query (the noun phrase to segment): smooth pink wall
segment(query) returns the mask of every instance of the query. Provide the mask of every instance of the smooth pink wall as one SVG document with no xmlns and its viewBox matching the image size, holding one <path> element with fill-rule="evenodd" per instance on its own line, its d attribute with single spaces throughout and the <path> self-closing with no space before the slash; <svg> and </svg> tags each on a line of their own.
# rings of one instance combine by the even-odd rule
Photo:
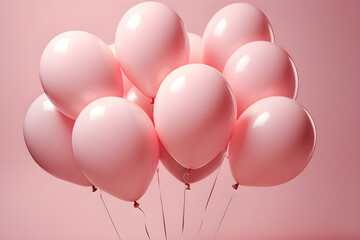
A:
<svg viewBox="0 0 360 240">
<path fill-rule="evenodd" d="M 277 187 L 265 188 L 239 187 L 217 239 L 271 239 L 360 239 L 360 1 L 319 1 L 256 0 L 250 2 L 264 11 L 273 26 L 277 43 L 289 52 L 298 68 L 300 80 L 299 100 L 311 113 L 317 126 L 318 142 L 314 157 L 303 173 L 293 181 Z M 24 144 L 22 133 L 23 120 L 28 106 L 42 91 L 38 77 L 39 59 L 45 45 L 55 35 L 68 30 L 84 30 L 96 34 L 109 44 L 113 42 L 117 24 L 124 12 L 138 1 L 63 0 L 59 1 L 33 0 L 0 0 L 0 7 L 0 234 L 0 239 L 117 239 L 101 203 L 98 193 L 54 178 L 43 171 L 33 162 Z M 175 9 L 183 19 L 189 31 L 201 34 L 211 16 L 222 7 L 235 1 L 181 0 L 165 1 Z M 181 229 L 182 185 L 160 168 L 169 239 L 180 239 Z M 123 239 L 145 239 L 142 215 L 129 204 L 104 194 Z M 231 191 L 232 180 L 227 164 L 221 168 L 219 184 L 216 188 L 200 239 L 211 239 Z M 194 239 L 201 220 L 203 207 L 214 176 L 192 187 L 188 200 L 185 239 Z M 146 212 L 152 239 L 163 239 L 157 184 L 153 182 L 148 192 L 140 202 Z"/>
</svg>

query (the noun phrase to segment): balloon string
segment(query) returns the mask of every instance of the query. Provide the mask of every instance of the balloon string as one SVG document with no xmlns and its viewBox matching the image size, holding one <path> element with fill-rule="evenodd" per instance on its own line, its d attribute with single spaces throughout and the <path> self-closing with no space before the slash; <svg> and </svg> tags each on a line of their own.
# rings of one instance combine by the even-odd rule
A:
<svg viewBox="0 0 360 240">
<path fill-rule="evenodd" d="M 235 189 L 232 194 L 226 208 L 224 213 L 218 226 L 214 236 L 212 240 L 215 240 L 216 237 L 223 221 L 225 216 L 232 201 L 235 191 L 236 190 L 238 189 L 239 183 L 238 185 L 237 183 L 231 186 Z"/>
<path fill-rule="evenodd" d="M 135 208 L 139 209 L 142 213 L 144 218 L 144 226 L 148 239 L 151 240 L 151 238 L 149 234 L 147 226 L 145 213 L 140 207 L 138 202 L 134 201 L 134 208 Z"/>
<path fill-rule="evenodd" d="M 205 217 L 207 210 L 208 205 L 212 196 L 214 188 L 217 182 L 217 181 L 220 171 L 223 161 L 223 159 L 220 166 L 221 167 L 219 167 L 215 178 L 209 195 L 205 206 L 202 219 L 199 230 L 198 231 L 197 237 L 196 240 L 198 240 L 199 236 L 200 236 L 200 232 L 201 232 Z"/>
<path fill-rule="evenodd" d="M 159 191 L 160 200 L 162 213 L 163 223 L 164 231 L 165 239 L 167 240 L 167 238 L 166 223 L 164 211 L 163 202 L 161 191 L 160 179 L 159 168 L 157 168 L 157 176 Z"/>
<path fill-rule="evenodd" d="M 112 218 L 108 209 L 102 195 L 102 191 L 100 191 L 100 197 L 104 207 L 105 207 L 107 214 L 113 226 L 113 227 L 115 230 L 119 240 L 121 240 L 121 238 L 117 229 Z M 97 189 L 96 190 L 95 186 L 93 186 L 93 191 L 94 193 Z"/>
<path fill-rule="evenodd" d="M 190 184 L 188 182 L 188 178 L 190 175 L 191 171 L 190 167 L 183 175 L 183 179 L 185 183 L 184 188 L 184 193 L 183 208 L 182 225 L 182 235 L 181 239 L 183 240 L 185 224 L 185 216 L 186 200 L 186 190 L 190 190 Z"/>
<path fill-rule="evenodd" d="M 181 240 L 183 240 L 184 235 L 185 223 L 185 217 L 186 201 L 186 191 L 189 190 L 190 190 L 190 184 L 186 183 L 185 182 L 184 188 L 184 192 L 183 207 L 182 223 L 182 233 Z"/>
</svg>

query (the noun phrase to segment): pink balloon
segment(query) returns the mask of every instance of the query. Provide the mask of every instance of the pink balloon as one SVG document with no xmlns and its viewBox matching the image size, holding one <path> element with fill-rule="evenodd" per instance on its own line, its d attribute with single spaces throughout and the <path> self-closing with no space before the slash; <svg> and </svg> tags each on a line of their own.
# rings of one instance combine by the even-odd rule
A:
<svg viewBox="0 0 360 240">
<path fill-rule="evenodd" d="M 39 166 L 52 175 L 63 180 L 84 186 L 90 186 L 92 185 L 83 173 L 77 164 L 73 151 L 71 142 L 71 138 L 74 120 L 68 118 L 56 110 L 54 106 L 46 96 L 45 94 L 41 94 L 31 105 L 26 115 L 24 123 L 24 137 L 26 145 L 32 157 Z"/>
<path fill-rule="evenodd" d="M 80 114 L 75 123 L 72 137 L 73 147 L 77 161 L 87 177 L 98 187 L 112 195 L 126 201 L 136 201 L 145 193 L 153 177 L 159 161 L 159 152 L 158 139 L 152 122 L 143 110 L 135 104 L 121 98 L 115 97 L 106 97 L 94 101 L 87 106 Z"/>
<path fill-rule="evenodd" d="M 127 94 L 126 99 L 129 101 L 134 103 L 143 109 L 147 114 L 152 121 L 153 121 L 153 104 L 151 99 L 143 95 L 136 87 L 132 87 L 128 93 Z"/>
<path fill-rule="evenodd" d="M 121 71 L 123 83 L 123 87 L 124 95 L 125 97 L 129 91 L 133 86 L 133 85 L 123 72 L 124 71 Z M 109 47 L 115 56 L 116 58 L 115 44 L 111 44 L 110 46 L 109 44 Z M 121 69 L 120 67 L 120 63 L 119 66 L 120 70 Z"/>
<path fill-rule="evenodd" d="M 183 167 L 168 153 L 164 147 L 160 143 L 160 160 L 167 170 L 175 177 L 180 181 L 184 183 L 189 183 L 189 184 L 197 182 L 205 178 L 215 171 L 222 163 L 225 156 L 225 149 L 219 152 L 219 154 L 206 165 L 200 168 L 191 170 L 189 175 L 185 173 L 189 170 Z"/>
<path fill-rule="evenodd" d="M 118 26 L 115 41 L 116 55 L 125 74 L 136 87 L 145 95 L 154 98 L 159 87 L 164 78 L 173 70 L 178 67 L 187 63 L 189 58 L 189 44 L 186 29 L 181 19 L 177 13 L 162 3 L 156 2 L 144 2 L 133 7 L 125 13 Z"/>
<path fill-rule="evenodd" d="M 190 47 L 190 53 L 189 62 L 190 64 L 195 63 L 201 63 L 203 62 L 202 51 L 202 37 L 196 34 L 188 32 L 188 35 Z"/>
<path fill-rule="evenodd" d="M 211 161 L 226 145 L 229 140 L 236 121 L 236 103 L 230 87 L 225 79 L 220 72 L 213 68 L 203 64 L 190 64 L 181 67 L 169 74 L 161 85 L 155 100 L 154 111 L 154 116 L 155 126 L 159 137 L 165 148 L 177 162 L 185 168 L 194 169 L 201 168 Z"/>
<path fill-rule="evenodd" d="M 316 137 L 315 125 L 307 111 L 293 99 L 278 96 L 263 99 L 250 106 L 240 117 L 237 122 L 229 147 L 229 158 L 232 175 L 238 184 L 250 186 L 272 186 L 284 183 L 292 179 L 302 172 L 307 165 L 311 158 L 315 149 Z"/>
<path fill-rule="evenodd" d="M 273 96 L 284 96 L 295 99 L 297 94 L 298 86 L 298 77 L 296 68 L 292 60 L 286 51 L 272 43 L 264 41 L 258 41 L 249 43 L 238 49 L 229 59 L 225 66 L 223 73 L 230 85 L 235 95 L 237 104 L 237 113 L 238 118 L 244 110 L 252 104 L 263 98 Z"/>
<path fill-rule="evenodd" d="M 265 15 L 257 8 L 247 3 L 236 3 L 227 6 L 218 11 L 209 22 L 205 30 L 203 38 L 203 57 L 204 63 L 214 67 L 221 71 L 222 71 L 225 64 L 228 59 L 235 50 L 247 43 L 261 40 L 274 42 L 273 32 L 270 24 Z"/>
<path fill-rule="evenodd" d="M 106 96 L 123 96 L 123 90 L 121 74 L 116 59 L 107 45 L 97 37 L 89 33 L 78 31 L 69 31 L 61 34 L 52 39 L 46 47 L 42 55 L 40 62 L 40 74 L 41 82 L 45 92 L 57 109 L 70 118 L 75 119 L 83 108 L 88 104 L 96 99 Z"/>
</svg>

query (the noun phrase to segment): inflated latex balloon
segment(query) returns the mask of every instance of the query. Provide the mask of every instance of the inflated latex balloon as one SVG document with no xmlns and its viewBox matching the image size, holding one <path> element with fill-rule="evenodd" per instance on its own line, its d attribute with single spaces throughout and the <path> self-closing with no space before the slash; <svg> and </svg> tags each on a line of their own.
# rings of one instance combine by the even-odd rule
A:
<svg viewBox="0 0 360 240">
<path fill-rule="evenodd" d="M 255 41 L 247 44 L 240 48 L 230 57 L 225 66 L 223 73 L 230 85 L 235 95 L 237 103 L 237 111 L 238 117 L 250 105 L 263 98 L 273 96 L 283 96 L 291 98 L 295 98 L 297 94 L 298 84 L 298 78 L 297 71 L 293 62 L 287 52 L 280 47 L 270 42 L 262 41 Z"/>
<path fill-rule="evenodd" d="M 293 99 L 277 96 L 263 99 L 250 106 L 240 117 L 237 122 L 229 146 L 229 159 L 231 171 L 234 178 L 238 184 L 250 186 L 272 186 L 284 183 L 292 179 L 302 172 L 312 157 L 315 148 L 316 138 L 316 133 L 314 123 L 307 111 Z"/>
<path fill-rule="evenodd" d="M 89 104 L 80 114 L 75 123 L 73 133 L 72 142 L 75 155 L 78 162 L 87 177 L 98 187 L 112 195 L 126 201 L 136 201 L 145 193 L 154 175 L 159 159 L 159 152 L 158 139 L 153 124 L 148 116 L 141 108 L 125 99 L 116 97 L 106 97 L 97 100 Z"/>
<path fill-rule="evenodd" d="M 126 99 L 136 104 L 144 110 L 152 121 L 153 121 L 153 103 L 151 99 L 143 95 L 137 88 L 133 87 L 132 87 L 127 94 Z"/>
<path fill-rule="evenodd" d="M 123 72 L 124 71 L 121 71 L 122 75 L 123 84 L 123 88 L 124 96 L 126 96 L 129 91 L 133 86 L 133 85 Z M 112 51 L 115 56 L 116 56 L 115 45 L 116 44 L 113 44 L 109 45 L 109 47 Z M 119 63 L 119 67 L 120 69 L 120 65 Z"/>
<path fill-rule="evenodd" d="M 125 97 L 133 86 L 134 88 L 134 86 L 130 81 L 125 75 L 122 71 L 123 84 L 124 90 L 124 95 Z"/>
<path fill-rule="evenodd" d="M 154 120 L 156 129 L 159 137 L 165 148 L 177 162 L 185 168 L 192 169 L 201 168 L 211 161 L 227 144 L 229 140 L 236 121 L 236 103 L 229 85 L 221 73 L 213 68 L 203 64 L 190 64 L 181 67 L 169 74 L 161 85 L 155 100 L 154 111 Z"/>
<path fill-rule="evenodd" d="M 32 157 L 39 166 L 52 175 L 63 180 L 83 186 L 91 186 L 92 184 L 85 176 L 77 164 L 73 151 L 71 142 L 71 138 L 74 120 L 68 118 L 56 110 L 54 106 L 46 96 L 45 94 L 41 94 L 31 105 L 26 115 L 24 123 L 24 137 L 26 145 Z"/>
<path fill-rule="evenodd" d="M 160 2 L 144 2 L 133 7 L 125 13 L 118 26 L 115 41 L 116 55 L 123 71 L 133 84 L 137 88 L 145 95 L 149 97 L 154 98 L 161 83 L 166 76 L 176 68 L 187 63 L 189 58 L 189 43 L 187 33 L 184 25 L 181 19 L 176 12 Z"/>
<path fill-rule="evenodd" d="M 191 184 L 199 181 L 205 178 L 215 171 L 215 170 L 219 168 L 222 163 L 225 156 L 225 150 L 223 150 L 213 159 L 209 163 L 204 166 L 200 168 L 191 170 L 188 175 L 188 169 L 183 167 L 168 153 L 164 147 L 160 143 L 160 160 L 167 170 L 175 177 L 180 181 L 184 183 L 188 183 Z"/>
<path fill-rule="evenodd" d="M 226 62 L 233 52 L 245 44 L 253 41 L 257 41 L 261 40 L 274 42 L 273 32 L 270 23 L 264 14 L 256 7 L 247 3 L 236 3 L 227 6 L 218 11 L 211 19 L 206 27 L 203 37 L 203 59 L 204 63 L 214 67 L 222 72 L 223 69 Z"/>
<path fill-rule="evenodd" d="M 189 64 L 196 63 L 201 63 L 203 62 L 202 51 L 202 37 L 196 34 L 188 32 L 189 41 L 190 47 L 190 51 Z"/>
<path fill-rule="evenodd" d="M 108 46 L 101 40 L 97 37 L 89 33 L 80 31 L 69 31 L 61 34 L 52 39 L 43 51 L 40 62 L 40 79 L 45 92 L 57 109 L 70 118 L 75 119 L 83 108 L 88 104 L 96 99 L 106 96 L 123 96 L 123 87 L 121 73 L 115 57 Z"/>
</svg>

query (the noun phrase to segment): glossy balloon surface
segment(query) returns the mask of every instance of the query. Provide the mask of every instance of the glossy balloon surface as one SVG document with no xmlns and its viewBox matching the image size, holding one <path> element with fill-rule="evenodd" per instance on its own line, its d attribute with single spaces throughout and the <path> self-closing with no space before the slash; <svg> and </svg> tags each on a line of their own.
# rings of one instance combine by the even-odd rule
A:
<svg viewBox="0 0 360 240">
<path fill-rule="evenodd" d="M 71 142 L 71 138 L 74 120 L 68 118 L 55 109 L 55 107 L 46 96 L 45 94 L 41 94 L 31 105 L 26 115 L 24 123 L 24 137 L 26 145 L 31 155 L 37 164 L 47 172 L 60 179 L 84 186 L 91 186 L 92 184 L 85 176 L 77 164 L 73 151 Z"/>
<path fill-rule="evenodd" d="M 187 63 L 189 58 L 189 41 L 185 27 L 181 19 L 175 11 L 163 4 L 158 2 L 143 2 L 133 7 L 127 11 L 119 23 L 116 34 L 115 44 L 116 54 L 122 69 L 131 82 L 145 95 L 149 97 L 155 97 L 158 89 L 161 83 L 168 74 L 176 68 Z"/>
<path fill-rule="evenodd" d="M 222 74 L 213 68 L 203 64 L 190 64 L 181 67 L 169 74 L 160 87 L 155 101 L 154 110 L 154 119 L 156 128 L 158 135 L 166 150 L 185 168 L 196 169 L 202 167 L 208 163 L 225 147 L 229 140 L 236 120 L 236 102 L 229 86 Z"/>
<path fill-rule="evenodd" d="M 153 121 L 153 109 L 154 105 L 151 99 L 142 94 L 136 87 L 132 87 L 129 91 L 126 96 L 126 99 L 134 103 L 143 109 L 147 114 L 152 121 Z"/>
<path fill-rule="evenodd" d="M 206 27 L 203 37 L 203 57 L 204 63 L 214 67 L 222 72 L 225 64 L 232 53 L 245 44 L 253 41 L 257 41 L 261 40 L 274 42 L 272 27 L 263 12 L 254 6 L 247 3 L 236 3 L 227 6 L 218 11 L 211 19 Z"/>
<path fill-rule="evenodd" d="M 235 95 L 237 103 L 237 113 L 238 117 L 248 107 L 260 99 L 272 96 L 283 96 L 296 99 L 298 87 L 298 75 L 295 65 L 287 52 L 280 47 L 270 42 L 262 41 L 255 41 L 247 44 L 238 49 L 229 59 L 226 64 L 223 73 L 230 85 Z"/>
<path fill-rule="evenodd" d="M 116 59 L 108 46 L 99 38 L 89 33 L 80 31 L 69 31 L 59 35 L 50 41 L 44 50 L 40 62 L 40 79 L 45 92 L 57 109 L 70 118 L 75 119 L 83 108 L 92 101 L 105 96 L 123 96 L 123 87 L 121 73 Z"/>
<path fill-rule="evenodd" d="M 272 186 L 284 183 L 292 179 L 302 172 L 307 165 L 311 158 L 315 149 L 316 137 L 315 125 L 308 112 L 299 104 L 296 101 L 289 98 L 276 96 L 263 99 L 250 106 L 240 117 L 237 122 L 229 146 L 229 160 L 232 174 L 238 184 L 250 186 Z"/>
<path fill-rule="evenodd" d="M 133 85 L 123 72 L 124 71 L 121 71 L 123 83 L 123 88 L 124 96 L 126 96 L 129 91 L 133 86 Z M 110 45 L 108 46 L 116 57 L 115 44 L 112 44 Z M 121 69 L 120 65 L 119 63 L 119 68 Z"/>
<path fill-rule="evenodd" d="M 154 175 L 159 159 L 159 152 L 158 139 L 153 124 L 147 115 L 141 108 L 125 99 L 116 97 L 106 97 L 97 100 L 88 105 L 80 114 L 74 125 L 73 135 L 72 139 L 74 151 L 78 162 L 87 177 L 98 187 L 112 195 L 126 201 L 136 201 L 145 193 Z"/>
<path fill-rule="evenodd" d="M 188 169 L 183 167 L 168 153 L 164 147 L 160 143 L 160 160 L 167 170 L 175 177 L 182 182 L 191 184 L 200 181 L 208 176 L 221 166 L 222 163 L 225 156 L 225 150 L 223 150 L 213 159 L 209 163 L 204 166 L 200 168 L 191 170 L 189 175 L 187 173 Z"/>
</svg>

